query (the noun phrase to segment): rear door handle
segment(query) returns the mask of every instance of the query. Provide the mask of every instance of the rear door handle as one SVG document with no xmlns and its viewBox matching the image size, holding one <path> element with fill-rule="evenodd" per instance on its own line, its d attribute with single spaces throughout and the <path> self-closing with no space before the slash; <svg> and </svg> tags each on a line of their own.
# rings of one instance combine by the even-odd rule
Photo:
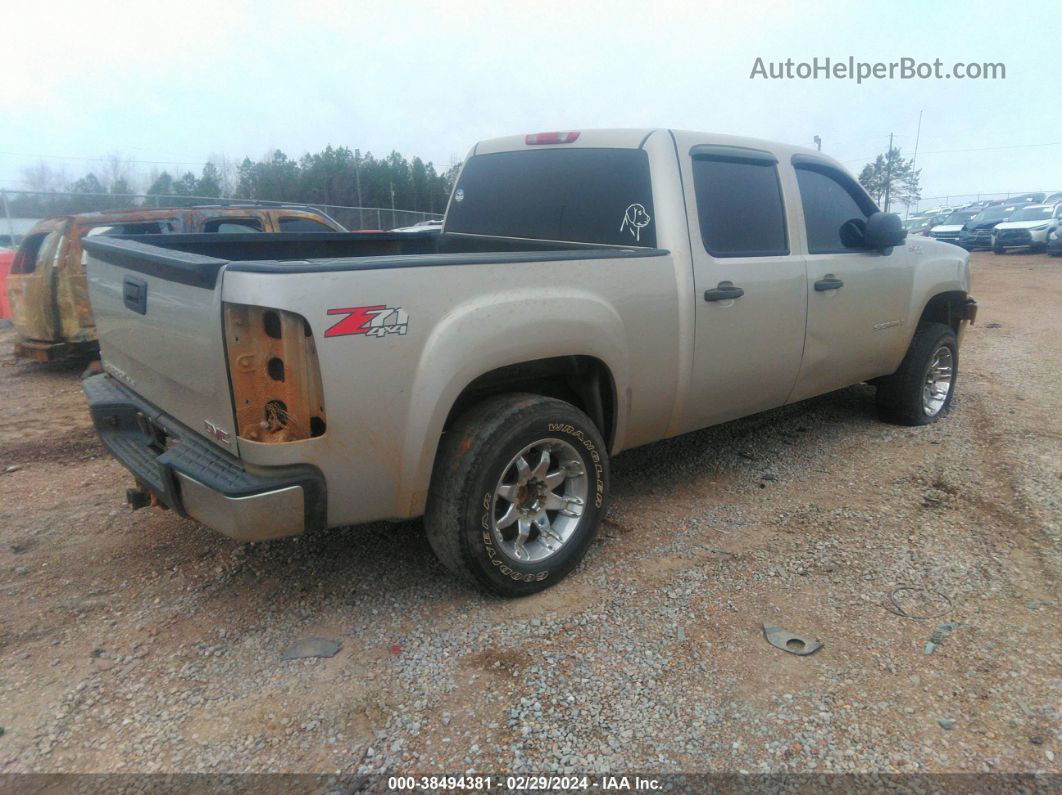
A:
<svg viewBox="0 0 1062 795">
<path fill-rule="evenodd" d="M 819 292 L 840 289 L 844 284 L 842 280 L 837 278 L 832 274 L 827 274 L 822 278 L 814 283 L 814 289 Z"/>
<path fill-rule="evenodd" d="M 720 281 L 716 289 L 706 290 L 704 294 L 704 300 L 710 302 L 740 298 L 744 293 L 743 288 L 737 287 L 730 281 Z"/>
</svg>

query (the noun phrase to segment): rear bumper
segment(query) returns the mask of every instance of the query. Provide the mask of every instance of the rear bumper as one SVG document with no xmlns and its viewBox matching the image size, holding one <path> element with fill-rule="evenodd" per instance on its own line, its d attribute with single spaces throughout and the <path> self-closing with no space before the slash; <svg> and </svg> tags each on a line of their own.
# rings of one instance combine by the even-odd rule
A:
<svg viewBox="0 0 1062 795">
<path fill-rule="evenodd" d="M 298 534 L 325 525 L 325 482 L 319 470 L 309 465 L 284 466 L 249 473 L 239 461 L 155 408 L 104 373 L 84 379 L 82 384 L 97 432 L 106 447 L 158 501 L 183 516 L 190 517 L 238 541 L 258 541 Z"/>
</svg>

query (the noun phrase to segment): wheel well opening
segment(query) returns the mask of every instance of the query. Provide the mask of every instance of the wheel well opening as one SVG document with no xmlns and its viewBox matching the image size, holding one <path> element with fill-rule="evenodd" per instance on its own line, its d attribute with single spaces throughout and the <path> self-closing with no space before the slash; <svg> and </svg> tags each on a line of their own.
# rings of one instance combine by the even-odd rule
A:
<svg viewBox="0 0 1062 795">
<path fill-rule="evenodd" d="M 919 323 L 939 322 L 948 325 L 958 334 L 967 297 L 966 293 L 962 291 L 948 291 L 933 296 L 924 308 Z"/>
<path fill-rule="evenodd" d="M 586 413 L 599 429 L 607 444 L 611 449 L 615 427 L 616 396 L 613 378 L 607 366 L 601 360 L 588 356 L 563 356 L 536 360 L 509 365 L 484 373 L 468 384 L 458 397 L 447 416 L 444 430 L 471 406 L 489 396 L 510 392 L 527 392 L 564 400 Z"/>
</svg>

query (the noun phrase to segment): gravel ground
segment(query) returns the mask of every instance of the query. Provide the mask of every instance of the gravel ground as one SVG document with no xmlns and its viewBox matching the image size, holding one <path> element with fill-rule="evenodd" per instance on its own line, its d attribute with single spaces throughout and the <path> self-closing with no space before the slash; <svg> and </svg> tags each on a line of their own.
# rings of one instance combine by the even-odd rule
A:
<svg viewBox="0 0 1062 795">
<path fill-rule="evenodd" d="M 974 255 L 979 322 L 966 337 L 957 400 L 944 422 L 919 430 L 879 424 L 870 387 L 854 387 L 809 402 L 625 453 L 615 461 L 611 513 L 586 561 L 569 579 L 540 596 L 504 602 L 469 591 L 449 578 L 429 552 L 419 522 L 365 526 L 243 547 L 168 512 L 125 509 L 126 472 L 95 442 L 72 364 L 6 366 L 0 379 L 0 773 L 73 771 L 565 772 L 1060 771 L 1059 535 L 1062 530 L 1062 361 L 1062 261 L 1039 256 Z M 819 639 L 824 647 L 809 657 L 789 655 L 764 642 L 763 622 Z M 312 636 L 342 643 L 329 659 L 282 660 L 291 643 Z"/>
</svg>

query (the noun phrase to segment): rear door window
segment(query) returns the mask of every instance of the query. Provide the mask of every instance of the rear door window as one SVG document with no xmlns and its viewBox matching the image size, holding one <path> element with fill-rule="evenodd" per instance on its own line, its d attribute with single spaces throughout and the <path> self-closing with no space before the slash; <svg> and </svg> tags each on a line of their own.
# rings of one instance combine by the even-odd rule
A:
<svg viewBox="0 0 1062 795">
<path fill-rule="evenodd" d="M 450 202 L 446 224 L 447 232 L 569 242 L 656 247 L 656 229 L 648 156 L 643 150 L 582 148 L 568 149 L 550 148 L 473 156 L 465 165 Z"/>
<path fill-rule="evenodd" d="M 310 218 L 302 217 L 280 217 L 279 222 L 280 232 L 331 232 L 335 230 L 321 222 Z"/>
<path fill-rule="evenodd" d="M 229 234 L 230 233 L 248 233 L 263 232 L 262 220 L 254 218 L 223 218 L 207 220 L 204 224 L 203 231 L 209 233 Z"/>
<path fill-rule="evenodd" d="M 110 225 L 91 227 L 83 236 L 90 236 L 105 235 L 109 236 L 118 235 L 139 235 L 172 233 L 178 231 L 179 225 L 177 219 L 162 219 L 158 220 L 134 222 L 116 222 Z"/>
<path fill-rule="evenodd" d="M 692 169 L 700 230 L 705 249 L 715 258 L 779 256 L 789 254 L 783 198 L 776 163 L 773 159 L 745 158 L 738 155 L 694 156 Z"/>
</svg>

